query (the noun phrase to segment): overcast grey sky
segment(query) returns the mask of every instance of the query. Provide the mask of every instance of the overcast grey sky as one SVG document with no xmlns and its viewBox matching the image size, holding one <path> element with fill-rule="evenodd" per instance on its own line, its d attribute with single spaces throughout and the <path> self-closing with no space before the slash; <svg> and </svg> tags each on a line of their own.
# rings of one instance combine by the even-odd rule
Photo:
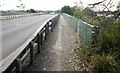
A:
<svg viewBox="0 0 120 73">
<path fill-rule="evenodd" d="M 21 4 L 22 3 L 26 4 L 25 5 L 25 10 L 28 9 L 32 8 L 36 10 L 57 10 L 62 8 L 60 7 L 63 7 L 65 5 L 74 6 L 76 1 L 78 2 L 80 0 L 20 0 L 23 2 L 19 2 L 19 0 L 0 0 L 0 6 L 1 4 L 0 10 L 13 10 L 11 9 L 16 10 L 20 9 L 19 8 L 15 7 Z M 84 4 L 84 6 L 87 6 L 87 4 L 94 3 L 99 1 L 103 1 L 101 0 L 81 0 Z M 120 1 L 118 0 L 113 0 L 116 1 Z"/>
</svg>

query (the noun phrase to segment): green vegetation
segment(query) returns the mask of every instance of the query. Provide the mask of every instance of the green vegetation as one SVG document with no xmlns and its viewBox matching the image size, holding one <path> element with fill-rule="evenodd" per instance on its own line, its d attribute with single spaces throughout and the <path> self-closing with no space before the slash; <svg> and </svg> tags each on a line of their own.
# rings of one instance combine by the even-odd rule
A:
<svg viewBox="0 0 120 73">
<path fill-rule="evenodd" d="M 26 12 L 31 13 L 35 13 L 37 12 L 33 9 L 28 9 L 30 10 L 19 10 L 16 12 Z"/>
<path fill-rule="evenodd" d="M 27 10 L 26 12 L 35 13 L 37 12 L 33 9 L 29 9 L 31 10 Z"/>
<path fill-rule="evenodd" d="M 62 13 L 66 13 L 70 15 L 73 15 L 73 9 L 72 8 L 68 6 L 64 6 L 61 10 Z"/>
<path fill-rule="evenodd" d="M 75 17 L 84 21 L 90 24 L 95 25 L 100 25 L 100 23 L 95 17 L 97 16 L 97 12 L 94 11 L 87 7 L 88 8 L 83 9 L 82 11 L 78 10 L 75 11 L 74 14 Z"/>
<path fill-rule="evenodd" d="M 78 67 L 77 71 L 78 70 L 83 70 L 92 71 L 96 73 L 107 73 L 105 72 L 112 73 L 120 73 L 120 21 L 114 21 L 115 18 L 111 16 L 112 17 L 99 16 L 98 18 L 97 14 L 98 13 L 94 11 L 89 8 L 86 8 L 82 10 L 77 10 L 77 9 L 73 12 L 73 16 L 86 22 L 95 26 L 99 26 L 100 28 L 99 34 L 98 34 L 96 42 L 94 47 L 92 48 L 86 48 L 86 47 L 82 45 L 82 47 L 77 49 L 76 51 L 75 49 L 75 53 L 76 53 L 74 58 L 73 58 L 75 63 Z"/>
<path fill-rule="evenodd" d="M 11 20 L 9 19 L 0 19 L 0 21 Z"/>
</svg>

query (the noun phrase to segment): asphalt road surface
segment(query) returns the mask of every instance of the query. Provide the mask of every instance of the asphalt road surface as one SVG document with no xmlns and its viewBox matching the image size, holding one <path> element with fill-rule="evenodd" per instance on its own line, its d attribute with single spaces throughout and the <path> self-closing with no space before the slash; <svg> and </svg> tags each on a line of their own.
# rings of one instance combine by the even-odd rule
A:
<svg viewBox="0 0 120 73">
<path fill-rule="evenodd" d="M 0 23 L 2 22 L 2 24 L 1 23 L 0 26 L 2 25 L 2 29 L 1 27 L 0 30 L 1 34 L 2 32 L 2 59 L 3 59 L 10 54 L 24 43 L 37 29 L 46 21 L 54 15 L 37 15 L 39 16 L 35 16 L 25 17 L 19 18 L 8 20 L 5 21 L 0 21 Z M 1 39 L 1 35 L 0 37 Z"/>
</svg>

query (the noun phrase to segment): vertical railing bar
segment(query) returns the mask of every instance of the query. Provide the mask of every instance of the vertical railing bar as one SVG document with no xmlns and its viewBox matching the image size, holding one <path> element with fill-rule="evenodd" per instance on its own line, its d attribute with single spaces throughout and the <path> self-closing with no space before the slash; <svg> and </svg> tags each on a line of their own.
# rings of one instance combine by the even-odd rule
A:
<svg viewBox="0 0 120 73">
<path fill-rule="evenodd" d="M 47 23 L 45 26 L 45 41 L 47 38 Z"/>
<path fill-rule="evenodd" d="M 16 73 L 21 73 L 22 70 L 21 65 L 21 60 L 19 55 L 16 59 Z"/>
<path fill-rule="evenodd" d="M 41 32 L 40 35 L 40 42 L 42 46 L 43 44 L 43 32 Z"/>
<path fill-rule="evenodd" d="M 53 24 L 51 19 L 50 23 L 51 21 L 51 32 L 53 32 Z"/>
<path fill-rule="evenodd" d="M 55 25 L 55 20 L 52 20 L 52 22 L 54 26 L 55 29 L 56 23 Z"/>
<path fill-rule="evenodd" d="M 40 44 L 41 38 L 40 37 L 40 33 L 38 33 L 37 36 L 38 37 L 37 40 L 38 45 L 37 50 L 38 48 L 37 52 L 40 53 Z"/>
<path fill-rule="evenodd" d="M 30 65 L 33 65 L 34 57 L 33 52 L 34 44 L 31 40 L 30 45 Z"/>
<path fill-rule="evenodd" d="M 49 22 L 47 22 L 47 35 L 49 35 Z"/>
</svg>

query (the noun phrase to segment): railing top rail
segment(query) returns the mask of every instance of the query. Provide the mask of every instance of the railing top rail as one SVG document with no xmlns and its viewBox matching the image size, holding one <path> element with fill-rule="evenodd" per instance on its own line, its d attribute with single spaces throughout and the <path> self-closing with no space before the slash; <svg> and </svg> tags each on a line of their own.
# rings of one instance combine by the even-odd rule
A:
<svg viewBox="0 0 120 73">
<path fill-rule="evenodd" d="M 1 61 L 0 62 L 0 72 L 5 71 L 8 67 L 19 55 L 26 47 L 36 36 L 39 32 L 41 30 L 43 29 L 41 28 L 45 28 L 44 27 L 47 23 L 48 22 L 57 16 L 59 14 L 57 14 L 55 15 L 49 19 L 41 26 L 40 26 L 34 34 L 22 45 L 9 55 L 6 57 Z"/>
</svg>

